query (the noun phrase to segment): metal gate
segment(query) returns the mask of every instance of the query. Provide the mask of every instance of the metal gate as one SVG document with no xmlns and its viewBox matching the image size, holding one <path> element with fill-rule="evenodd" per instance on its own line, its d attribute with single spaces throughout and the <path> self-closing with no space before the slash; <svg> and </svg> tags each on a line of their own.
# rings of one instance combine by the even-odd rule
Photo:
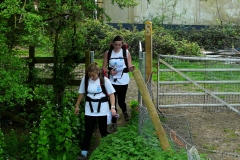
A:
<svg viewBox="0 0 240 160">
<path fill-rule="evenodd" d="M 158 94 L 157 103 L 160 110 L 163 108 L 169 108 L 202 107 L 205 111 L 218 110 L 231 110 L 239 114 L 240 100 L 240 59 L 236 58 L 218 58 L 196 57 L 184 57 L 180 56 L 160 55 L 158 62 Z"/>
</svg>

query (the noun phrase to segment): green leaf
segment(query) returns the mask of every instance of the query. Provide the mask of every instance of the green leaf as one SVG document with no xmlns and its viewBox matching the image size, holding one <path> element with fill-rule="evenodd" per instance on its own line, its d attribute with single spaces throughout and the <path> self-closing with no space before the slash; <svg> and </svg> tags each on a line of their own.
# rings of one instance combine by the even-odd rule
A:
<svg viewBox="0 0 240 160">
<path fill-rule="evenodd" d="M 63 142 L 65 139 L 65 137 L 64 137 L 60 135 L 60 136 L 57 137 L 57 139 L 59 142 Z"/>
</svg>

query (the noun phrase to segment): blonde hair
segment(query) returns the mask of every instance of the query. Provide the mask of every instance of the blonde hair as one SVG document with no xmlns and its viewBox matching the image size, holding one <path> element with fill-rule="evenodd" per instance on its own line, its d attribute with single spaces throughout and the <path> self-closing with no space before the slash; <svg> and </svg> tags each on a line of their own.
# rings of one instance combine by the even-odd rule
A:
<svg viewBox="0 0 240 160">
<path fill-rule="evenodd" d="M 94 62 L 90 64 L 87 68 L 87 74 L 89 72 L 93 72 L 97 73 L 101 83 L 103 84 L 104 82 L 104 78 L 101 73 L 101 70 L 96 62 Z"/>
</svg>

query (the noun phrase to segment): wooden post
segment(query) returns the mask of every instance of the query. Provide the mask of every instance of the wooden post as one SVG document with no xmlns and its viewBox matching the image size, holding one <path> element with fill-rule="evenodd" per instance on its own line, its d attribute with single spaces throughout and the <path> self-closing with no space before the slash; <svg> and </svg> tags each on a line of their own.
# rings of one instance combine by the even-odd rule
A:
<svg viewBox="0 0 240 160">
<path fill-rule="evenodd" d="M 29 60 L 30 60 L 32 61 L 28 63 L 29 71 L 28 80 L 28 82 L 30 85 L 33 79 L 34 75 L 33 71 L 35 66 L 35 59 L 34 61 L 35 55 L 35 47 L 33 46 L 29 46 Z"/>
<path fill-rule="evenodd" d="M 88 68 L 89 64 L 91 64 L 91 55 L 90 51 L 86 50 L 88 51 L 85 51 L 85 73 L 87 70 L 87 66 Z"/>
<path fill-rule="evenodd" d="M 145 104 L 147 108 L 154 126 L 161 145 L 162 145 L 162 149 L 165 151 L 172 151 L 172 150 L 169 143 L 162 125 L 156 109 L 149 94 L 148 90 L 143 79 L 140 71 L 139 70 L 135 70 L 134 72 L 133 70 L 133 75 L 136 83 L 137 83 L 138 88 L 141 94 Z"/>
<path fill-rule="evenodd" d="M 149 21 L 148 20 L 145 24 L 145 41 L 146 39 L 145 46 L 146 58 L 145 62 L 146 66 L 146 73 L 145 78 L 146 76 L 145 82 L 147 82 L 152 72 L 152 23 Z"/>
</svg>

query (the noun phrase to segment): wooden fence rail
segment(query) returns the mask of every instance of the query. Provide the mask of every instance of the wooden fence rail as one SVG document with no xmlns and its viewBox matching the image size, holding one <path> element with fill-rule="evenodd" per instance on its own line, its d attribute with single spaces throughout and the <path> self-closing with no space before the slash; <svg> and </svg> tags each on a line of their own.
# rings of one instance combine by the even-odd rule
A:
<svg viewBox="0 0 240 160">
<path fill-rule="evenodd" d="M 35 57 L 35 48 L 34 46 L 30 46 L 29 49 L 29 57 L 23 57 L 22 59 L 30 60 L 30 62 L 28 64 L 29 71 L 28 78 L 28 83 L 32 82 L 34 77 L 33 78 L 33 73 L 35 66 L 35 64 L 49 64 L 54 63 L 54 57 Z M 90 51 L 85 51 L 85 57 L 77 63 L 84 63 L 85 65 L 85 69 L 86 71 L 86 67 L 91 63 L 91 56 Z M 53 79 L 51 78 L 37 78 L 37 84 L 41 84 L 52 85 L 53 83 Z M 70 86 L 79 86 L 81 80 L 80 79 L 76 80 L 77 79 L 72 79 L 69 83 Z"/>
</svg>

